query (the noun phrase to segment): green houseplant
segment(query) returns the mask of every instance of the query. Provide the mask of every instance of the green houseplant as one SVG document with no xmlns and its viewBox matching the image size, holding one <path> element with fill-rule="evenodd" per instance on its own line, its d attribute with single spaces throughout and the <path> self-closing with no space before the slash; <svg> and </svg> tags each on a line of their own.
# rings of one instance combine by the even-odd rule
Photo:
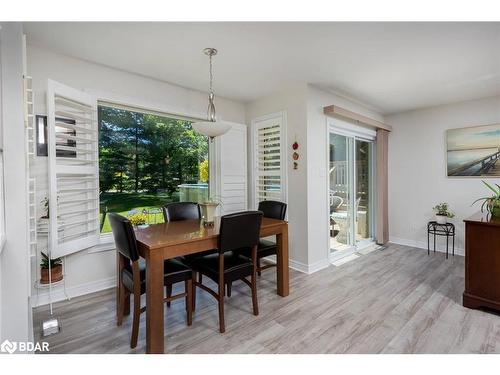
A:
<svg viewBox="0 0 500 375">
<path fill-rule="evenodd" d="M 476 200 L 471 204 L 473 205 L 478 202 L 482 202 L 481 208 L 481 212 L 484 212 L 485 208 L 493 217 L 500 217 L 500 185 L 494 183 L 495 187 L 483 180 L 482 182 L 494 193 L 488 197 L 483 197 Z"/>
<path fill-rule="evenodd" d="M 62 264 L 62 259 L 60 258 L 49 259 L 48 255 L 42 252 L 41 253 L 42 259 L 40 264 L 41 272 L 40 284 L 49 284 L 49 267 L 50 269 L 50 281 L 53 283 L 59 281 L 63 279 Z"/>
<path fill-rule="evenodd" d="M 453 218 L 454 214 L 449 210 L 449 204 L 445 202 L 442 202 L 433 207 L 434 213 L 435 211 L 436 222 L 439 224 L 446 224 L 447 222 L 447 218 Z"/>
</svg>

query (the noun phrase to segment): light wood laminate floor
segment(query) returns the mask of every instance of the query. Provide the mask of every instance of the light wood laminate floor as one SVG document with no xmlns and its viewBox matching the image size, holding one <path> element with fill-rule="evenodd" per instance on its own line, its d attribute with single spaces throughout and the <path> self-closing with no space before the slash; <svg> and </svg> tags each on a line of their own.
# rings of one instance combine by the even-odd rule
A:
<svg viewBox="0 0 500 375">
<path fill-rule="evenodd" d="M 232 298 L 226 298 L 226 334 L 218 333 L 217 306 L 215 299 L 201 290 L 197 290 L 197 306 L 192 327 L 185 326 L 184 300 L 173 301 L 171 308 L 165 308 L 165 346 L 167 353 L 485 353 L 500 352 L 500 315 L 467 309 L 460 304 L 464 287 L 464 257 L 450 257 L 447 261 L 442 253 L 428 255 L 424 250 L 391 244 L 384 250 L 377 250 L 338 267 L 331 266 L 310 276 L 291 270 L 290 297 L 282 298 L 275 294 L 275 269 L 265 271 L 258 282 L 260 316 L 252 316 L 250 289 L 241 282 L 234 283 Z M 145 314 L 142 313 L 138 346 L 135 350 L 130 350 L 131 315 L 120 328 L 116 326 L 114 290 L 108 290 L 55 304 L 55 313 L 62 322 L 62 332 L 47 338 L 52 353 L 145 353 Z M 41 307 L 34 311 L 35 338 L 40 340 L 40 324 L 48 315 L 48 307 Z"/>
</svg>

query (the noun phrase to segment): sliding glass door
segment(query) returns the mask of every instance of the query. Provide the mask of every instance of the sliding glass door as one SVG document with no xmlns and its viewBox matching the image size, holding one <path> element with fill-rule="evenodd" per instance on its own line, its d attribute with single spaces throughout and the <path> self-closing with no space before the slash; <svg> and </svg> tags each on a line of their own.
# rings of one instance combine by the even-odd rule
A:
<svg viewBox="0 0 500 375">
<path fill-rule="evenodd" d="M 329 223 L 331 259 L 335 260 L 351 254 L 363 247 L 372 243 L 374 230 L 373 215 L 373 154 L 374 150 L 373 141 L 368 135 L 363 138 L 343 130 L 336 130 L 332 128 L 329 133 Z"/>
</svg>

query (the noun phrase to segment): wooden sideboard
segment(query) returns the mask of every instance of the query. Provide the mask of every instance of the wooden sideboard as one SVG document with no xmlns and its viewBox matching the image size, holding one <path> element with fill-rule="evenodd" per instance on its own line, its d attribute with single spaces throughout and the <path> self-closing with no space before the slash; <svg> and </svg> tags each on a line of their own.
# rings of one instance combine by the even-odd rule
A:
<svg viewBox="0 0 500 375">
<path fill-rule="evenodd" d="M 485 307 L 500 310 L 500 218 L 491 218 L 491 215 L 484 213 L 478 213 L 465 220 L 465 290 L 463 294 L 463 306 L 470 308 L 474 308 Z"/>
</svg>

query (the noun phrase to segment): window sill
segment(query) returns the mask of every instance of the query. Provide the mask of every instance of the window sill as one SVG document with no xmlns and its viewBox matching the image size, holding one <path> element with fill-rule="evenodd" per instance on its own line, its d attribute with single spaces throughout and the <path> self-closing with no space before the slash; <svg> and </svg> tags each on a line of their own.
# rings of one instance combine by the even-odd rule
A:
<svg viewBox="0 0 500 375">
<path fill-rule="evenodd" d="M 89 249 L 88 254 L 98 253 L 103 252 L 109 251 L 113 251 L 115 250 L 115 246 L 114 241 L 111 234 L 109 233 L 107 234 L 101 235 L 100 239 L 100 243 L 96 245 Z"/>
</svg>

